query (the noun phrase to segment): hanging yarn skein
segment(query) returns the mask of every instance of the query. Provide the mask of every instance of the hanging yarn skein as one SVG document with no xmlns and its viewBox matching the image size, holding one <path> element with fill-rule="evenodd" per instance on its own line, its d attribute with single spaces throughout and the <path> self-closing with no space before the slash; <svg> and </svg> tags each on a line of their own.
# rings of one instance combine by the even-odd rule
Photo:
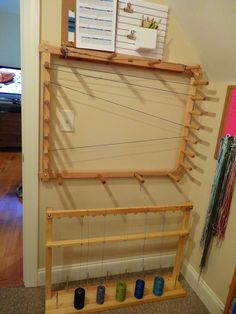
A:
<svg viewBox="0 0 236 314">
<path fill-rule="evenodd" d="M 236 171 L 236 137 L 227 136 L 222 138 L 221 138 L 219 147 L 217 165 L 209 203 L 207 215 L 204 228 L 201 239 L 201 245 L 203 248 L 203 252 L 200 264 L 201 271 L 205 266 L 210 244 L 214 235 L 221 239 L 222 239 L 225 233 L 229 215 L 231 202 L 232 199 L 233 187 Z"/>
</svg>

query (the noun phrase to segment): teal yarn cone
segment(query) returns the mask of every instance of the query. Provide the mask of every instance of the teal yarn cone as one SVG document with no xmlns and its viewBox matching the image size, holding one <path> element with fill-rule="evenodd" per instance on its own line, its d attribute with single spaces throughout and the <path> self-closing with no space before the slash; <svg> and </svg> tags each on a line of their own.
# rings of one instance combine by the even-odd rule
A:
<svg viewBox="0 0 236 314">
<path fill-rule="evenodd" d="M 153 290 L 153 294 L 157 296 L 161 296 L 163 294 L 164 288 L 164 278 L 156 276 L 154 280 Z"/>
</svg>

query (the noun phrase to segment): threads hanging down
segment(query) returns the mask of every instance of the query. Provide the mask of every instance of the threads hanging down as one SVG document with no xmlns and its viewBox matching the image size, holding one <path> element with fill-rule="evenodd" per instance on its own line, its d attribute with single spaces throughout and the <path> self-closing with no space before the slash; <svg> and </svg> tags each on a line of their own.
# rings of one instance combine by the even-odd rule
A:
<svg viewBox="0 0 236 314">
<path fill-rule="evenodd" d="M 213 236 L 218 236 L 220 240 L 224 235 L 226 228 L 229 215 L 230 208 L 232 197 L 233 183 L 235 178 L 236 164 L 236 137 L 226 136 L 227 137 L 221 138 L 218 156 L 217 166 L 216 170 L 209 203 L 207 215 L 204 228 L 202 235 L 201 242 L 201 246 L 203 247 L 203 251 L 201 260 L 200 265 L 201 270 L 205 267 L 206 261 L 208 254 L 209 249 Z"/>
</svg>

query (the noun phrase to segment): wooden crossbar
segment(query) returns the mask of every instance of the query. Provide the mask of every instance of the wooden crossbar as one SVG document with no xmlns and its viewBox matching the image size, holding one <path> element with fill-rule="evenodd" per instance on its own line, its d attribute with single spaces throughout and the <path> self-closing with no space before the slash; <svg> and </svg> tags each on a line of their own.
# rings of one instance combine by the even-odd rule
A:
<svg viewBox="0 0 236 314">
<path fill-rule="evenodd" d="M 193 207 L 192 201 L 191 203 L 190 201 L 182 204 L 168 205 L 151 206 L 135 207 L 130 207 L 108 208 L 85 209 L 65 210 L 59 210 L 47 209 L 46 213 L 49 218 L 53 218 L 74 217 L 95 216 L 104 215 L 111 215 L 132 214 L 157 212 L 178 211 L 187 211 L 191 210 Z"/>
<path fill-rule="evenodd" d="M 126 241 L 133 241 L 142 240 L 146 239 L 147 240 L 165 237 L 165 238 L 176 237 L 181 237 L 189 235 L 187 230 L 175 230 L 173 231 L 159 232 L 145 233 L 135 234 L 116 236 L 96 237 L 92 238 L 88 238 L 69 240 L 68 240 L 46 241 L 46 247 L 51 248 L 67 247 L 79 245 L 90 244 L 88 245 L 103 243 L 110 243 Z"/>
<path fill-rule="evenodd" d="M 153 60 L 149 58 L 146 58 L 128 55 L 121 54 L 117 54 L 111 58 L 111 53 L 107 52 L 74 48 L 72 47 L 57 47 L 46 43 L 41 43 L 38 50 L 42 53 L 47 51 L 53 55 L 75 59 L 96 62 L 102 62 L 108 64 L 112 64 L 125 65 L 154 69 L 173 72 L 178 73 L 182 73 L 191 74 L 190 69 L 186 65 L 177 63 L 163 62 L 159 60 Z M 201 68 L 198 66 L 199 70 Z"/>
</svg>

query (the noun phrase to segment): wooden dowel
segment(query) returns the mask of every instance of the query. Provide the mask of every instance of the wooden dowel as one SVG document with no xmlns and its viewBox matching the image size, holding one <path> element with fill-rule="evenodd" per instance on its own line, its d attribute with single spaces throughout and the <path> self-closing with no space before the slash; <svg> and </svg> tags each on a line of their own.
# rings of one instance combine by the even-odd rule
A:
<svg viewBox="0 0 236 314">
<path fill-rule="evenodd" d="M 190 98 L 193 100 L 198 100 L 202 101 L 206 100 L 206 96 L 194 95 Z"/>
<path fill-rule="evenodd" d="M 196 157 L 195 156 L 195 154 L 191 152 L 184 150 L 183 149 L 182 153 L 192 158 Z"/>
<path fill-rule="evenodd" d="M 139 174 L 138 173 L 134 173 L 135 178 L 136 178 L 141 184 L 145 182 L 144 178 Z"/>
<path fill-rule="evenodd" d="M 153 60 L 148 62 L 148 65 L 151 65 L 149 66 L 161 63 L 161 59 L 156 59 L 158 60 Z"/>
<path fill-rule="evenodd" d="M 185 126 L 185 127 L 196 130 L 200 130 L 200 126 L 196 125 L 188 124 L 186 125 Z"/>
<path fill-rule="evenodd" d="M 44 137 L 46 140 L 49 136 L 50 131 L 48 122 L 44 121 Z"/>
<path fill-rule="evenodd" d="M 134 172 L 132 171 L 113 171 L 100 173 L 94 172 L 67 172 L 63 171 L 62 175 L 64 179 L 94 179 L 98 178 L 99 173 L 100 174 L 105 178 L 130 178 L 134 177 Z M 140 176 L 154 176 L 152 177 L 159 176 L 167 176 L 169 172 L 172 172 L 169 170 L 151 171 L 145 170 L 142 170 L 138 171 L 134 171 L 138 173 L 139 173 Z"/>
<path fill-rule="evenodd" d="M 189 112 L 191 115 L 202 116 L 204 113 L 200 111 L 199 111 L 191 110 L 193 111 L 189 111 Z"/>
<path fill-rule="evenodd" d="M 106 184 L 106 180 L 102 174 L 98 174 L 98 178 L 101 182 L 102 184 Z"/>
<path fill-rule="evenodd" d="M 193 144 L 197 144 L 199 142 L 197 140 L 192 138 L 186 137 L 183 139 L 188 142 Z"/>
<path fill-rule="evenodd" d="M 62 44 L 61 48 L 60 49 L 61 54 L 65 57 L 68 55 L 69 51 L 69 50 L 65 44 Z"/>
<path fill-rule="evenodd" d="M 196 80 L 194 83 L 195 86 L 200 86 L 209 85 L 209 81 L 204 80 L 206 81 L 202 80 Z"/>
<path fill-rule="evenodd" d="M 49 165 L 49 158 L 48 154 L 44 153 L 43 156 L 43 163 L 44 171 L 48 171 Z"/>
<path fill-rule="evenodd" d="M 47 140 L 45 141 L 44 139 L 43 144 L 43 154 L 48 154 L 49 152 L 49 141 Z"/>
<path fill-rule="evenodd" d="M 170 178 L 177 182 L 181 181 L 180 180 L 180 178 L 179 177 L 174 175 L 171 173 L 168 174 Z"/>
<path fill-rule="evenodd" d="M 188 211 L 192 209 L 193 208 L 193 204 L 189 201 L 181 204 L 169 205 L 148 206 L 138 207 L 131 207 L 105 208 L 85 209 L 63 210 L 57 210 L 49 209 L 47 210 L 47 214 L 51 215 L 53 218 L 72 217 L 97 216 L 109 215 L 113 215 L 132 214 L 136 214 L 148 212 L 153 212 L 184 211 Z"/>
<path fill-rule="evenodd" d="M 71 240 L 63 240 L 51 241 L 47 241 L 46 246 L 47 248 L 64 247 L 72 246 L 76 245 L 93 244 L 106 243 L 110 243 L 126 241 L 134 241 L 146 239 L 153 239 L 167 237 L 182 237 L 187 235 L 190 233 L 186 230 L 181 230 L 183 229 L 179 230 L 169 231 L 164 231 L 148 233 L 135 234 L 125 235 L 111 236 L 101 237 L 87 238 Z"/>
<path fill-rule="evenodd" d="M 76 58 L 82 60 L 93 61 L 97 61 L 106 63 L 108 59 L 107 59 L 110 53 L 99 51 L 82 49 L 74 48 L 70 47 L 69 50 L 65 45 L 62 47 L 57 47 L 42 43 L 39 48 L 40 52 L 45 52 L 45 46 L 48 52 L 54 55 L 62 56 L 70 58 Z M 131 64 L 135 66 L 140 67 L 150 68 L 149 62 L 153 60 L 148 60 L 142 57 L 136 57 L 132 59 L 130 55 L 117 54 L 117 58 L 110 60 L 111 63 L 125 65 L 131 65 Z M 171 71 L 179 73 L 186 73 L 186 66 L 178 63 L 161 62 L 158 64 L 156 64 L 155 68 L 165 71 Z"/>
<path fill-rule="evenodd" d="M 113 52 L 115 53 L 111 53 L 107 58 L 109 60 L 110 60 L 114 59 L 117 55 L 117 53 Z"/>
<path fill-rule="evenodd" d="M 187 170 L 192 171 L 192 167 L 189 166 L 182 162 L 180 162 L 180 164 L 183 168 Z"/>
</svg>

